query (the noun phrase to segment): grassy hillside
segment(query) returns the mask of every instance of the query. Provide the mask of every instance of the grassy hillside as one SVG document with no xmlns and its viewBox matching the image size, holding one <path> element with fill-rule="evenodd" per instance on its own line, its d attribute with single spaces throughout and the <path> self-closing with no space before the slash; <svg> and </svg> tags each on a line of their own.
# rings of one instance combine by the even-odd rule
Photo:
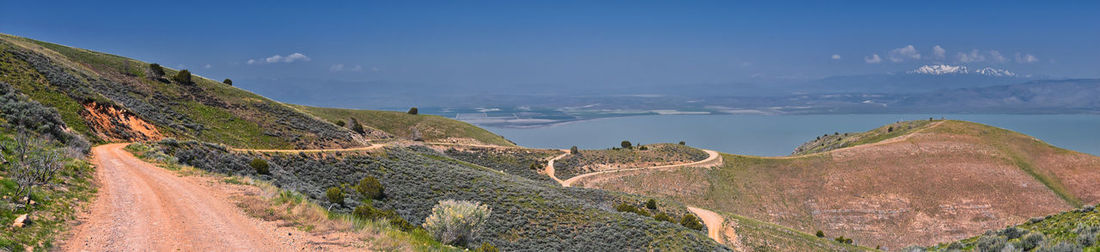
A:
<svg viewBox="0 0 1100 252">
<path fill-rule="evenodd" d="M 937 121 L 927 126 L 901 135 L 867 144 L 807 155 L 787 157 L 765 157 L 724 155 L 725 165 L 714 169 L 683 169 L 671 171 L 643 172 L 586 186 L 667 198 L 711 209 L 738 214 L 791 227 L 803 232 L 822 230 L 828 235 L 850 237 L 858 244 L 872 247 L 880 245 L 894 249 L 913 244 L 926 245 L 969 237 L 1030 218 L 1068 210 L 1082 204 L 1100 200 L 1100 158 L 1054 147 L 1025 135 L 980 124 L 957 121 Z"/>
<path fill-rule="evenodd" d="M 45 105 L 57 108 L 62 118 L 69 127 L 97 142 L 113 141 L 153 140 L 168 137 L 192 139 L 223 143 L 237 147 L 272 148 L 304 148 L 361 146 L 365 144 L 360 137 L 348 130 L 300 112 L 283 104 L 219 82 L 196 76 L 188 84 L 170 79 L 178 71 L 165 68 L 163 76 L 155 76 L 148 63 L 117 56 L 7 35 L 0 34 L 0 82 L 5 82 Z"/>
<path fill-rule="evenodd" d="M 919 120 L 915 121 L 909 121 L 899 122 L 877 128 L 866 132 L 826 134 L 811 141 L 805 143 L 796 148 L 792 155 L 793 156 L 824 152 L 837 149 L 878 142 L 895 137 L 908 134 L 912 132 L 923 128 L 935 121 L 932 120 Z"/>
<path fill-rule="evenodd" d="M 407 139 L 413 139 L 414 129 L 419 132 L 422 140 L 430 142 L 452 140 L 472 139 L 483 144 L 514 146 L 513 143 L 502 137 L 486 130 L 464 122 L 434 115 L 412 115 L 404 112 L 331 108 L 327 108 L 293 105 L 300 110 L 324 119 L 333 123 L 340 121 L 350 122 L 350 118 L 354 118 L 366 126 L 377 129 Z"/>
</svg>

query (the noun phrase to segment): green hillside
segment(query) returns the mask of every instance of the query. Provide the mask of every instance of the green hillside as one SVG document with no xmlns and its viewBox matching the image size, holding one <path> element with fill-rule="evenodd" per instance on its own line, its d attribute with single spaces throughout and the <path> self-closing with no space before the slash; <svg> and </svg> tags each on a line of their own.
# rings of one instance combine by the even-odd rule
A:
<svg viewBox="0 0 1100 252">
<path fill-rule="evenodd" d="M 261 148 L 305 148 L 362 146 L 366 144 L 351 131 L 305 114 L 283 104 L 246 91 L 199 76 L 193 76 L 190 83 L 173 80 L 178 70 L 163 68 L 163 76 L 156 76 L 149 63 L 117 56 L 7 35 L 0 34 L 0 79 L 45 105 L 57 108 L 66 124 L 74 130 L 97 142 L 147 140 L 171 137 L 222 143 L 236 147 Z M 127 120 L 110 120 L 121 117 Z"/>
<path fill-rule="evenodd" d="M 354 118 L 364 125 L 407 139 L 413 138 L 413 129 L 418 130 L 423 141 L 438 141 L 450 138 L 469 138 L 485 144 L 509 146 L 515 146 L 512 142 L 500 136 L 486 130 L 464 122 L 434 115 L 412 115 L 404 112 L 331 108 L 326 108 L 297 105 L 292 105 L 304 111 L 333 123 L 340 121 L 349 122 L 350 118 Z"/>
</svg>

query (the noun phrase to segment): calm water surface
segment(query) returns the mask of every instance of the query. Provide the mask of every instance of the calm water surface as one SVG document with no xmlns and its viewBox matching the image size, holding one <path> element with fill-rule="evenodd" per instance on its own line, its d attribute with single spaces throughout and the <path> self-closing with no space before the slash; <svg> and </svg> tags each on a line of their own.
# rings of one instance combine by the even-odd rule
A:
<svg viewBox="0 0 1100 252">
<path fill-rule="evenodd" d="M 574 145 L 586 149 L 601 149 L 619 145 L 619 141 L 626 140 L 643 144 L 686 141 L 688 145 L 730 153 L 769 156 L 787 155 L 800 144 L 817 136 L 839 132 L 861 132 L 900 120 L 911 120 L 926 119 L 930 117 L 972 121 L 1020 132 L 1060 147 L 1100 156 L 1100 115 L 799 115 L 777 116 L 749 115 L 661 115 L 612 118 L 577 122 L 547 127 L 523 129 L 505 128 L 487 128 L 523 146 L 538 148 L 567 148 Z"/>
</svg>

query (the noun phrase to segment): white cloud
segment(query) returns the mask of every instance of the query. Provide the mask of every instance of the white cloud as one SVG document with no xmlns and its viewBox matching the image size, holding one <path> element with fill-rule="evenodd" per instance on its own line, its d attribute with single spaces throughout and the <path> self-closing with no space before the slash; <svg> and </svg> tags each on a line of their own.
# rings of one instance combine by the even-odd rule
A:
<svg viewBox="0 0 1100 252">
<path fill-rule="evenodd" d="M 946 50 L 939 45 L 937 45 L 933 47 L 933 54 L 936 59 L 944 59 L 946 55 Z"/>
<path fill-rule="evenodd" d="M 908 59 L 912 59 L 917 60 L 921 59 L 921 55 L 918 52 L 913 45 L 908 45 L 904 47 L 891 50 L 888 55 L 890 61 L 895 62 L 901 62 Z"/>
<path fill-rule="evenodd" d="M 333 64 L 329 69 L 330 72 L 340 72 L 345 71 L 356 72 L 360 72 L 362 71 L 362 67 L 361 65 L 357 65 L 349 67 L 348 67 L 343 64 Z"/>
<path fill-rule="evenodd" d="M 881 57 L 877 54 L 873 54 L 872 56 L 865 57 L 864 59 L 866 63 L 872 64 L 876 64 L 881 62 L 882 61 Z"/>
<path fill-rule="evenodd" d="M 838 54 L 833 54 L 831 57 L 831 59 L 836 60 L 840 60 L 842 57 Z"/>
<path fill-rule="evenodd" d="M 961 63 L 981 62 L 985 61 L 985 56 L 980 53 L 977 49 L 973 49 L 970 53 L 965 53 L 961 52 L 957 54 L 958 61 L 963 62 Z"/>
<path fill-rule="evenodd" d="M 1015 54 L 1016 62 L 1019 63 L 1032 63 L 1037 62 L 1040 60 L 1038 58 L 1031 54 L 1025 54 L 1017 53 Z"/>
<path fill-rule="evenodd" d="M 203 67 L 203 68 L 208 69 L 212 68 L 212 65 L 208 64 L 205 64 Z"/>
<path fill-rule="evenodd" d="M 377 67 L 371 67 L 371 69 L 369 69 L 373 72 L 377 72 L 381 70 Z"/>
<path fill-rule="evenodd" d="M 992 62 L 1001 63 L 1008 61 L 1008 59 L 1002 55 L 999 51 L 994 50 L 990 50 L 989 52 L 990 58 Z"/>
<path fill-rule="evenodd" d="M 263 59 L 262 61 L 253 59 L 249 59 L 246 64 L 276 63 L 292 63 L 298 61 L 310 61 L 311 59 L 307 56 L 303 54 L 295 52 L 285 57 L 277 54 Z"/>
</svg>

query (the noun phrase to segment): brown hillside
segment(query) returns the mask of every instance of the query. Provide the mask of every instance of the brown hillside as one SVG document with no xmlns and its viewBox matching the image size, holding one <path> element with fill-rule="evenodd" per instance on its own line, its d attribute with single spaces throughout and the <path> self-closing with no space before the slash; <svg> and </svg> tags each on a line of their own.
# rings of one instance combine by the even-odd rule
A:
<svg viewBox="0 0 1100 252">
<path fill-rule="evenodd" d="M 669 171 L 642 171 L 589 180 L 584 186 L 666 197 L 694 205 L 742 215 L 791 227 L 809 233 L 822 230 L 830 237 L 841 235 L 853 238 L 857 244 L 897 249 L 910 244 L 928 245 L 970 237 L 985 231 L 1024 221 L 1028 218 L 1069 210 L 1083 203 L 1095 204 L 1100 199 L 1100 158 L 1054 147 L 1028 136 L 994 127 L 959 121 L 943 121 L 930 124 L 905 135 L 873 143 L 808 155 L 778 158 L 726 155 L 724 167 L 712 169 L 685 169 Z"/>
</svg>

